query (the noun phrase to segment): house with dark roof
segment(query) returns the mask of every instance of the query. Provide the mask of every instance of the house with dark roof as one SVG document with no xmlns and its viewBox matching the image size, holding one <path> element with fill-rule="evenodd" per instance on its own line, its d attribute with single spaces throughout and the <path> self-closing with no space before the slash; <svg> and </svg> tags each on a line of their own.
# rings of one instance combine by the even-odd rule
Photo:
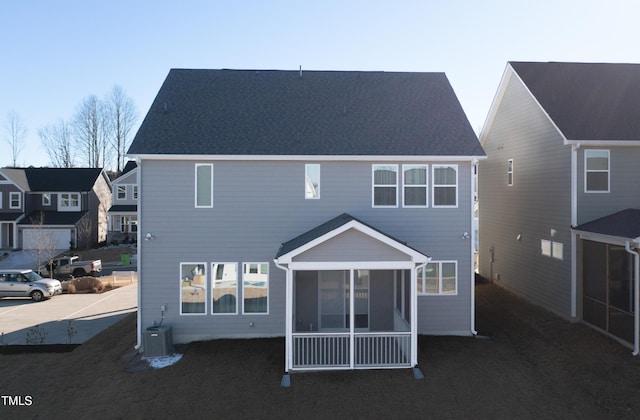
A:
<svg viewBox="0 0 640 420">
<path fill-rule="evenodd" d="M 473 217 L 475 164 L 485 155 L 444 73 L 388 73 L 384 72 L 204 70 L 171 69 L 133 141 L 127 155 L 137 161 L 138 193 L 139 346 L 143 346 L 143 330 L 161 322 L 171 326 L 174 343 L 221 338 L 285 337 L 285 371 L 317 369 L 406 368 L 417 365 L 417 334 L 475 335 L 473 251 Z"/>
<path fill-rule="evenodd" d="M 110 243 L 129 243 L 137 241 L 137 205 L 138 195 L 137 172 L 137 163 L 132 160 L 127 162 L 121 174 L 117 178 L 112 181 L 112 204 L 109 213 L 107 240 Z"/>
<path fill-rule="evenodd" d="M 638 312 L 640 224 L 640 64 L 537 62 L 509 62 L 507 66 L 480 137 L 489 158 L 479 163 L 479 273 L 572 321 L 581 321 L 617 339 L 633 349 L 635 355 L 639 353 L 640 319 Z"/>
<path fill-rule="evenodd" d="M 65 250 L 91 246 L 106 240 L 107 224 L 107 214 L 111 201 L 111 183 L 102 169 L 88 168 L 1 168 L 0 176 L 0 249 L 38 249 Z"/>
</svg>

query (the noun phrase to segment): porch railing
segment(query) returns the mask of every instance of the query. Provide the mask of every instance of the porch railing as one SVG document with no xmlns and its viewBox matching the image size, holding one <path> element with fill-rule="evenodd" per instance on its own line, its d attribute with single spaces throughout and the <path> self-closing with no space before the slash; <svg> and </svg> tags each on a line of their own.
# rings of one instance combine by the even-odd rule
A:
<svg viewBox="0 0 640 420">
<path fill-rule="evenodd" d="M 349 333 L 308 333 L 292 334 L 292 368 L 302 370 L 325 369 L 376 368 L 383 368 L 410 367 L 411 359 L 411 334 L 407 332 L 390 332 L 368 333 L 354 333 L 353 352 L 351 350 L 351 337 Z"/>
</svg>

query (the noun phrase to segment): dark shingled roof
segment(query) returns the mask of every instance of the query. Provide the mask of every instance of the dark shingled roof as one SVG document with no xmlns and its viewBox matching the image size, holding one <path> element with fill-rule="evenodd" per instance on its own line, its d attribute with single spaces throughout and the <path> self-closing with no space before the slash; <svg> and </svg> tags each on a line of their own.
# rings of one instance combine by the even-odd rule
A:
<svg viewBox="0 0 640 420">
<path fill-rule="evenodd" d="M 338 228 L 352 221 L 355 221 L 376 231 L 386 236 L 396 242 L 421 253 L 423 253 L 410 247 L 405 243 L 361 221 L 347 213 L 344 213 L 304 233 L 282 244 L 275 257 L 276 259 Z"/>
<path fill-rule="evenodd" d="M 292 155 L 407 155 L 484 156 L 484 152 L 457 98 L 444 73 L 398 73 L 376 72 L 309 71 L 215 70 L 171 69 L 133 141 L 127 154 Z"/>
<path fill-rule="evenodd" d="M 24 170 L 31 191 L 38 192 L 46 192 L 50 191 L 61 192 L 75 192 L 90 191 L 93 187 L 97 179 L 103 171 L 99 168 L 25 168 Z"/>
<path fill-rule="evenodd" d="M 112 212 L 136 212 L 137 210 L 137 205 L 114 205 L 107 211 Z"/>
<path fill-rule="evenodd" d="M 40 215 L 43 216 L 42 226 L 63 225 L 74 225 L 88 212 L 67 212 L 45 211 L 42 212 L 38 210 L 32 212 L 23 219 L 18 225 L 34 225 L 40 222 Z"/>
<path fill-rule="evenodd" d="M 511 66 L 560 130 L 568 140 L 640 140 L 640 119 L 638 115 L 640 108 L 640 64 L 586 63 L 540 62 L 510 62 Z"/>
<path fill-rule="evenodd" d="M 575 230 L 613 236 L 630 239 L 640 238 L 640 209 L 626 209 L 608 216 L 603 217 L 583 224 L 574 228 Z"/>
</svg>

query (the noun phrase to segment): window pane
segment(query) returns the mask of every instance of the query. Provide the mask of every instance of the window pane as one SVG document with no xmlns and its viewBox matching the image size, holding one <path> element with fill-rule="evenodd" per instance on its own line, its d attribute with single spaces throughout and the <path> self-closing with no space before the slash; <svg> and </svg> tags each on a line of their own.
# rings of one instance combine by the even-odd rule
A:
<svg viewBox="0 0 640 420">
<path fill-rule="evenodd" d="M 426 206 L 426 187 L 405 187 L 404 192 L 404 204 L 407 206 Z"/>
<path fill-rule="evenodd" d="M 443 206 L 447 205 L 456 206 L 456 187 L 434 187 L 434 195 L 433 200 L 435 206 Z"/>
<path fill-rule="evenodd" d="M 397 185 L 397 168 L 393 166 L 383 165 L 377 165 L 374 174 L 374 185 Z"/>
<path fill-rule="evenodd" d="M 244 264 L 243 292 L 243 313 L 267 313 L 268 309 L 268 263 L 261 263 L 259 264 Z"/>
<path fill-rule="evenodd" d="M 544 240 L 541 240 L 541 251 L 542 255 L 547 256 L 551 256 L 551 241 L 542 239 Z"/>
<path fill-rule="evenodd" d="M 374 205 L 379 206 L 396 206 L 396 186 L 392 187 L 374 187 Z"/>
<path fill-rule="evenodd" d="M 608 191 L 608 172 L 587 172 L 587 191 Z"/>
<path fill-rule="evenodd" d="M 456 263 L 442 263 L 442 294 L 456 294 Z"/>
<path fill-rule="evenodd" d="M 427 174 L 426 166 L 421 166 L 417 167 L 407 166 L 404 172 L 404 181 L 406 185 L 426 185 L 426 172 Z"/>
<path fill-rule="evenodd" d="M 307 164 L 305 167 L 305 198 L 320 198 L 320 164 Z"/>
<path fill-rule="evenodd" d="M 196 206 L 201 207 L 212 207 L 212 165 L 196 165 Z"/>
<path fill-rule="evenodd" d="M 439 294 L 439 263 L 428 263 L 426 269 L 426 288 L 425 292 L 429 294 Z"/>
<path fill-rule="evenodd" d="M 436 185 L 456 185 L 456 169 L 453 167 L 436 167 L 434 171 L 434 178 L 433 183 Z"/>
<path fill-rule="evenodd" d="M 587 170 L 609 170 L 609 165 L 608 163 L 609 159 L 609 155 L 608 151 L 604 150 L 586 150 L 587 164 Z"/>
<path fill-rule="evenodd" d="M 235 263 L 214 263 L 212 266 L 212 313 L 237 313 L 237 287 L 238 283 L 237 266 Z"/>
<path fill-rule="evenodd" d="M 205 314 L 206 298 L 206 272 L 204 263 L 181 263 L 181 277 L 180 281 L 181 287 L 181 314 Z"/>
</svg>

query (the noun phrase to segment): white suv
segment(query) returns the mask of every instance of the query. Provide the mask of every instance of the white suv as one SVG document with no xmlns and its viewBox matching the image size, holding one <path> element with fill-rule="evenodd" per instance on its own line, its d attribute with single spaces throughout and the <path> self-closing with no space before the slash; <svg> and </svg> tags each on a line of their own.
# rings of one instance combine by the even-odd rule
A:
<svg viewBox="0 0 640 420">
<path fill-rule="evenodd" d="M 34 301 L 38 302 L 63 292 L 60 281 L 53 279 L 47 279 L 28 269 L 0 269 L 0 298 L 7 297 L 29 297 Z"/>
</svg>

